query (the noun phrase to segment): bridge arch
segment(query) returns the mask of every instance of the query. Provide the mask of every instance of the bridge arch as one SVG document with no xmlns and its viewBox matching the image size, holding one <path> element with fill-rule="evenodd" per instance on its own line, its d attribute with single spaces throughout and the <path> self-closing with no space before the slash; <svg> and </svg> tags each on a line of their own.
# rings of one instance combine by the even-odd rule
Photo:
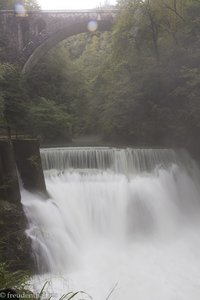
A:
<svg viewBox="0 0 200 300">
<path fill-rule="evenodd" d="M 44 55 L 55 46 L 60 42 L 66 39 L 71 36 L 86 32 L 88 32 L 88 21 L 84 20 L 84 21 L 77 22 L 67 26 L 60 29 L 49 37 L 46 38 L 33 52 L 25 63 L 22 70 L 22 74 L 28 74 Z M 97 21 L 98 23 L 98 30 L 101 31 L 106 31 L 110 30 L 113 23 L 112 20 L 106 19 L 108 20 L 101 20 Z M 43 31 L 40 32 L 41 38 L 42 38 Z"/>
<path fill-rule="evenodd" d="M 10 62 L 17 62 L 21 68 L 23 74 L 28 73 L 46 53 L 50 50 L 57 44 L 68 37 L 88 31 L 88 24 L 91 20 L 97 22 L 98 26 L 98 30 L 103 31 L 111 30 L 110 29 L 119 10 L 115 9 L 102 9 L 71 11 L 28 11 L 23 14 L 18 15 L 15 11 L 9 10 L 0 10 L 0 22 L 2 33 L 8 37 L 8 47 L 10 55 Z M 91 25 L 91 30 L 94 29 Z"/>
</svg>

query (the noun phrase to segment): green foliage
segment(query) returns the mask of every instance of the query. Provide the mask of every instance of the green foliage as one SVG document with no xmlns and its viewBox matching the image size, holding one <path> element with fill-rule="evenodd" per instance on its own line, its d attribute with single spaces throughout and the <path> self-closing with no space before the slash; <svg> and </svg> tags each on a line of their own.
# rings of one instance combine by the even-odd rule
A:
<svg viewBox="0 0 200 300">
<path fill-rule="evenodd" d="M 0 5 L 0 10 L 14 10 L 15 8 L 15 4 L 18 3 L 20 1 L 13 0 L 1 0 Z M 23 0 L 19 3 L 22 3 L 27 10 L 38 10 L 40 7 L 37 0 Z"/>
<path fill-rule="evenodd" d="M 87 113 L 87 100 L 85 96 L 85 90 L 83 78 L 79 69 L 78 66 L 73 65 L 69 57 L 68 52 L 62 44 L 51 51 L 46 58 L 34 69 L 27 80 L 27 91 L 30 97 L 37 99 L 39 97 L 43 97 L 49 99 L 51 99 L 57 103 L 60 108 L 62 107 L 63 112 L 71 116 L 70 120 L 71 124 L 70 126 L 74 133 L 83 131 L 85 126 L 85 121 Z M 71 136 L 71 132 L 68 138 L 68 140 Z M 35 101 L 34 99 L 33 104 L 34 106 Z"/>
<path fill-rule="evenodd" d="M 40 5 L 39 5 L 37 0 L 24 0 L 23 3 L 24 1 L 24 5 L 27 10 L 38 10 L 40 9 Z"/>
<path fill-rule="evenodd" d="M 41 137 L 43 141 L 61 141 L 65 142 L 71 139 L 72 130 L 77 131 L 81 126 L 84 127 L 84 113 L 86 108 L 85 103 L 84 90 L 82 80 L 78 70 L 70 62 L 66 51 L 61 47 L 58 48 L 49 53 L 48 57 L 44 60 L 42 64 L 37 66 L 28 79 L 24 80 L 15 66 L 8 64 L 0 64 L 0 105 L 2 108 L 2 112 L 0 116 L 0 124 L 5 127 L 9 126 L 13 132 L 22 134 L 27 133 Z"/>
<path fill-rule="evenodd" d="M 43 141 L 47 141 L 49 142 L 56 141 L 69 140 L 71 133 L 71 129 L 72 119 L 68 114 L 63 111 L 62 107 L 57 105 L 53 100 L 49 100 L 42 97 L 37 100 L 31 107 L 30 112 L 30 117 L 33 133 L 41 137 Z"/>
<path fill-rule="evenodd" d="M 14 2 L 14 0 L 1 0 L 0 5 L 0 10 L 7 10 L 14 9 L 15 0 Z"/>
<path fill-rule="evenodd" d="M 62 300 L 66 299 L 64 300 L 69 300 L 73 299 L 78 295 L 84 295 L 88 296 L 89 299 L 93 299 L 91 296 L 86 293 L 82 291 L 78 291 L 80 292 L 70 292 L 66 294 L 65 294 L 58 300 Z"/>
<path fill-rule="evenodd" d="M 111 33 L 107 32 L 103 33 L 98 32 L 94 34 L 82 34 L 72 38 L 68 41 L 64 42 L 64 46 L 69 49 L 70 57 L 73 61 L 76 67 L 82 75 L 83 80 L 85 87 L 81 96 L 85 100 L 81 102 L 81 106 L 79 101 L 75 107 L 76 112 L 80 112 L 76 118 L 76 128 L 79 128 L 78 133 L 84 133 L 99 132 L 99 119 L 101 116 L 98 106 L 97 99 L 99 99 L 101 95 L 97 95 L 95 89 L 97 88 L 95 84 L 98 75 L 104 64 L 110 55 L 111 51 Z M 78 52 L 76 52 L 77 46 L 81 45 Z M 104 99 L 101 97 L 101 101 L 103 104 Z M 84 114 L 84 119 L 79 118 Z"/>
<path fill-rule="evenodd" d="M 10 272 L 8 269 L 8 265 L 5 263 L 0 262 L 0 289 L 12 289 L 16 290 L 21 297 L 23 296 L 23 299 L 34 299 L 39 300 L 44 299 L 45 295 L 45 292 L 46 288 L 49 283 L 48 281 L 44 284 L 37 298 L 32 291 L 28 282 L 30 279 L 30 275 L 24 272 Z M 82 291 L 78 291 L 80 292 L 70 292 L 66 294 L 65 294 L 59 299 L 62 300 L 69 300 L 73 299 L 78 295 L 84 295 L 88 296 L 89 299 L 92 299 L 92 297 L 86 293 Z M 19 298 L 18 294 L 15 298 Z M 52 298 L 50 297 L 49 296 L 49 300 Z M 12 295 L 9 296 L 12 298 Z"/>
<path fill-rule="evenodd" d="M 82 91 L 81 82 L 81 77 L 79 73 L 79 70 L 74 67 L 70 61 L 67 51 L 61 46 L 52 50 L 35 68 L 29 76 L 27 81 L 28 85 L 27 84 L 28 91 L 31 96 L 37 96 L 52 99 L 58 103 L 63 104 L 68 112 L 72 112 L 72 106 L 79 96 Z"/>
<path fill-rule="evenodd" d="M 118 2 L 119 12 L 111 34 L 104 49 L 100 47 L 102 36 L 95 35 L 89 42 L 88 46 L 84 47 L 83 53 L 75 60 L 81 69 L 86 71 L 86 80 L 88 88 L 89 109 L 88 127 L 103 134 L 106 139 L 150 146 L 185 145 L 186 140 L 190 143 L 191 139 L 196 140 L 199 127 L 199 102 L 198 98 L 199 90 L 199 76 L 197 66 L 200 60 L 199 49 L 200 44 L 199 31 L 200 20 L 198 12 L 200 8 L 199 1 L 166 0 L 142 1 L 125 0 Z"/>
<path fill-rule="evenodd" d="M 13 273 L 8 270 L 8 265 L 5 263 L 0 262 L 0 289 L 11 288 L 23 291 L 27 290 L 27 282 L 29 278 L 29 276 L 27 273 L 23 272 L 13 272 Z"/>
<path fill-rule="evenodd" d="M 2 115 L 2 122 L 17 132 L 23 130 L 26 124 L 27 118 L 28 107 L 26 102 L 24 93 L 22 85 L 20 78 L 20 74 L 17 68 L 12 65 L 8 64 L 2 64 L 0 67 L 0 84 L 1 92 L 0 96 L 4 111 Z"/>
</svg>

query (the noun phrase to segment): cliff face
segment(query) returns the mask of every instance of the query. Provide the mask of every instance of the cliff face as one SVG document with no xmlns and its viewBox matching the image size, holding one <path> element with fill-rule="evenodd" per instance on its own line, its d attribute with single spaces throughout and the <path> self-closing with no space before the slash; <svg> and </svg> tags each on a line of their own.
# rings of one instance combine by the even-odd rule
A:
<svg viewBox="0 0 200 300">
<path fill-rule="evenodd" d="M 18 170 L 25 188 L 30 191 L 36 191 L 46 196 L 47 195 L 39 151 L 39 142 L 36 140 L 20 140 L 14 141 L 2 140 L 0 143 L 0 238 L 0 260 L 8 262 L 11 270 L 34 270 L 34 263 L 31 252 L 31 242 L 26 236 L 25 231 L 28 225 L 21 202 L 20 190 L 17 171 Z"/>
</svg>

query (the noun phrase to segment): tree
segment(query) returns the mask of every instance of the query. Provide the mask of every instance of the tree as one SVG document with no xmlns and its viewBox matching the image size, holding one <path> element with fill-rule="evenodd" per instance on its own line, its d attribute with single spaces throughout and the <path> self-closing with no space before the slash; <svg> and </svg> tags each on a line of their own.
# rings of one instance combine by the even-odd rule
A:
<svg viewBox="0 0 200 300">
<path fill-rule="evenodd" d="M 23 0 L 24 5 L 27 11 L 28 10 L 38 10 L 40 9 L 40 5 L 39 5 L 37 0 Z"/>
<path fill-rule="evenodd" d="M 31 121 L 32 129 L 35 135 L 41 136 L 43 142 L 58 142 L 63 141 L 67 142 L 67 141 L 71 140 L 72 122 L 72 118 L 68 114 L 63 111 L 62 107 L 57 105 L 54 101 L 40 97 L 36 102 L 32 104 L 30 111 L 30 117 Z"/>
<path fill-rule="evenodd" d="M 187 5 L 180 0 L 174 1 L 169 0 L 141 1 L 123 0 L 118 3 L 120 11 L 117 17 L 111 37 L 111 51 L 106 47 L 100 59 L 105 58 L 105 64 L 101 64 L 101 68 L 87 69 L 87 60 L 93 67 L 95 62 L 94 58 L 98 57 L 101 51 L 98 46 L 98 42 L 95 37 L 93 46 L 86 47 L 78 62 L 86 72 L 89 90 L 90 124 L 94 125 L 94 130 L 100 130 L 107 139 L 111 139 L 144 143 L 155 145 L 165 145 L 170 142 L 176 144 L 181 144 L 187 135 L 194 137 L 191 133 L 190 127 L 198 129 L 198 121 L 194 114 L 195 122 L 186 121 L 189 111 L 192 111 L 189 120 L 194 113 L 192 102 L 187 103 L 187 99 L 192 96 L 182 97 L 176 93 L 183 81 L 179 71 L 187 64 L 190 68 L 199 62 L 199 38 L 197 34 L 193 40 L 193 30 L 198 27 L 199 21 L 197 17 L 192 20 L 191 15 L 200 8 L 200 4 L 195 1 L 188 2 Z M 192 30 L 187 30 L 191 25 Z M 195 19 L 195 26 L 192 26 Z"/>
<path fill-rule="evenodd" d="M 45 59 L 38 64 L 27 79 L 27 83 L 26 87 L 30 98 L 34 98 L 43 97 L 47 99 L 51 99 L 59 105 L 61 105 L 64 112 L 72 116 L 74 121 L 73 128 L 74 133 L 83 132 L 85 127 L 87 111 L 87 99 L 85 93 L 84 81 L 78 66 L 75 66 L 70 60 L 68 52 L 65 47 L 61 44 L 51 51 Z"/>
<path fill-rule="evenodd" d="M 1 0 L 0 5 L 0 10 L 10 10 L 14 9 L 15 1 L 13 0 Z"/>
<path fill-rule="evenodd" d="M 17 133 L 18 132 L 26 132 L 27 127 L 28 103 L 26 102 L 23 88 L 19 71 L 15 66 L 9 64 L 1 65 L 0 86 L 2 91 L 1 96 L 3 100 L 4 106 L 4 110 L 3 114 L 6 124 Z"/>
<path fill-rule="evenodd" d="M 40 9 L 40 7 L 37 0 L 1 0 L 0 6 L 0 10 L 14 10 L 16 4 L 20 4 L 24 5 L 25 9 L 28 10 L 36 10 Z"/>
</svg>

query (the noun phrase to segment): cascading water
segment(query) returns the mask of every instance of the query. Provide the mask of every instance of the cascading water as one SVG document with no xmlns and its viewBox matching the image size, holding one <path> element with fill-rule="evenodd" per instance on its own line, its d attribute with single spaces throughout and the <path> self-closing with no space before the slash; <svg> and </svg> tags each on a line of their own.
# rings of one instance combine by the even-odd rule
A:
<svg viewBox="0 0 200 300">
<path fill-rule="evenodd" d="M 185 151 L 161 150 L 150 150 L 99 148 L 55 148 L 41 150 L 41 154 L 48 192 L 50 196 L 49 200 L 44 200 L 37 196 L 22 190 L 22 200 L 29 223 L 28 235 L 32 238 L 33 251 L 42 275 L 34 277 L 33 282 L 34 287 L 39 290 L 45 281 L 50 279 L 49 292 L 58 298 L 65 293 L 82 290 L 91 295 L 94 300 L 104 300 L 109 299 L 122 300 L 200 300 L 200 177 L 198 168 Z M 77 296 L 73 299 L 90 299 L 87 295 Z"/>
</svg>

